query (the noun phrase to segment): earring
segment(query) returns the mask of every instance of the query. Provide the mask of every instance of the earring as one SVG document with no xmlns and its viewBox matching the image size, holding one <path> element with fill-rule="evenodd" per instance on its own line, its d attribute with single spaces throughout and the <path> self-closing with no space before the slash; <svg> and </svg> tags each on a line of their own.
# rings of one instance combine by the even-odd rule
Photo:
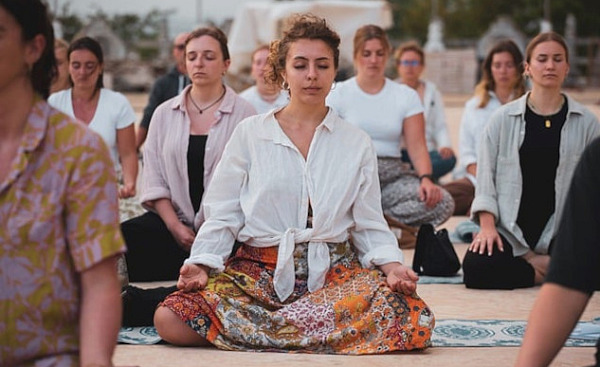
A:
<svg viewBox="0 0 600 367">
<path fill-rule="evenodd" d="M 334 79 L 334 81 L 330 89 L 331 91 L 335 90 L 337 83 Z"/>
<path fill-rule="evenodd" d="M 283 80 L 281 87 L 282 89 L 287 91 L 288 90 L 290 89 L 289 84 L 286 80 Z"/>
</svg>

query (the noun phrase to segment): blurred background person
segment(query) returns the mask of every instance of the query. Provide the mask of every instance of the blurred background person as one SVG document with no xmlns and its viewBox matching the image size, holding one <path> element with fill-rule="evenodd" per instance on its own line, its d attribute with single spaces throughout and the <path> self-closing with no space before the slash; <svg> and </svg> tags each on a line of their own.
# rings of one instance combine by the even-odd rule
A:
<svg viewBox="0 0 600 367">
<path fill-rule="evenodd" d="M 443 99 L 441 94 L 434 83 L 420 78 L 425 66 L 425 55 L 421 47 L 415 42 L 408 42 L 400 45 L 394 55 L 397 70 L 399 77 L 397 81 L 410 87 L 416 91 L 424 107 L 425 131 L 425 138 L 431 162 L 433 180 L 437 182 L 439 178 L 452 171 L 456 163 L 456 158 L 454 154 L 445 119 Z M 411 163 L 407 150 L 402 148 L 402 157 L 403 161 Z"/>
<path fill-rule="evenodd" d="M 464 282 L 467 288 L 495 289 L 507 289 L 531 287 L 542 282 L 546 274 L 570 182 L 578 160 L 586 146 L 600 134 L 600 124 L 597 117 L 585 107 L 560 91 L 569 70 L 569 55 L 566 43 L 561 36 L 554 32 L 540 33 L 530 41 L 526 49 L 525 72 L 531 81 L 532 89 L 522 97 L 501 107 L 493 113 L 483 133 L 478 154 L 476 195 L 471 208 L 473 220 L 478 222 L 481 229 L 470 245 L 463 261 Z"/>
<path fill-rule="evenodd" d="M 459 166 L 455 171 L 455 180 L 442 186 L 452 195 L 455 202 L 454 215 L 464 215 L 468 213 L 475 195 L 478 153 L 482 134 L 493 112 L 501 106 L 523 95 L 525 91 L 523 57 L 517 45 L 512 40 L 501 40 L 490 49 L 482 65 L 482 75 L 481 79 L 475 88 L 474 96 L 466 102 L 463 113 L 460 126 L 459 145 L 460 162 Z"/>
<path fill-rule="evenodd" d="M 422 223 L 430 223 L 436 226 L 444 222 L 452 215 L 454 204 L 451 196 L 439 186 L 434 183 L 430 158 L 425 139 L 425 130 L 422 104 L 416 91 L 403 84 L 398 84 L 385 76 L 385 66 L 390 54 L 390 45 L 385 31 L 377 25 L 366 25 L 356 31 L 354 39 L 354 64 L 356 71 L 356 76 L 345 81 L 337 83 L 328 96 L 327 103 L 337 111 L 343 119 L 361 128 L 369 134 L 377 151 L 379 176 L 382 194 L 381 198 L 383 210 L 390 225 L 402 228 L 401 246 L 410 247 L 414 245 L 418 228 Z M 401 146 L 403 140 L 414 169 L 402 161 Z"/>
<path fill-rule="evenodd" d="M 164 102 L 181 93 L 186 86 L 190 84 L 190 81 L 186 71 L 185 58 L 185 41 L 189 33 L 185 32 L 177 35 L 173 41 L 172 50 L 172 56 L 175 64 L 166 75 L 159 77 L 154 83 L 149 96 L 148 102 L 143 112 L 143 116 L 136 134 L 136 146 L 138 151 L 146 139 L 152 115 L 157 106 Z"/>
<path fill-rule="evenodd" d="M 266 44 L 256 48 L 252 55 L 251 77 L 255 81 L 255 85 L 248 88 L 238 95 L 251 103 L 259 114 L 265 113 L 275 108 L 282 107 L 288 103 L 289 97 L 287 92 L 282 90 L 280 86 L 266 82 L 264 75 L 267 64 L 267 58 L 269 54 L 269 48 Z"/>
<path fill-rule="evenodd" d="M 5 366 L 111 366 L 121 318 L 120 289 L 116 268 L 116 256 L 126 250 L 118 226 L 117 191 L 115 172 L 106 146 L 101 137 L 71 117 L 51 107 L 45 100 L 56 71 L 53 30 L 45 5 L 39 0 L 0 0 L 0 286 L 0 365 Z"/>
<path fill-rule="evenodd" d="M 69 45 L 65 40 L 60 39 L 56 39 L 54 45 L 54 50 L 58 72 L 50 87 L 50 94 L 67 89 L 71 87 L 69 76 L 69 66 L 67 54 L 68 49 Z"/>
<path fill-rule="evenodd" d="M 48 100 L 52 106 L 83 122 L 102 136 L 108 146 L 122 184 L 119 189 L 119 198 L 127 198 L 135 196 L 138 170 L 138 161 L 135 146 L 135 132 L 134 128 L 135 114 L 132 106 L 123 94 L 107 89 L 103 87 L 103 54 L 101 46 L 96 40 L 90 37 L 82 37 L 72 42 L 68 50 L 69 73 L 72 85 L 69 89 L 52 94 Z"/>
</svg>

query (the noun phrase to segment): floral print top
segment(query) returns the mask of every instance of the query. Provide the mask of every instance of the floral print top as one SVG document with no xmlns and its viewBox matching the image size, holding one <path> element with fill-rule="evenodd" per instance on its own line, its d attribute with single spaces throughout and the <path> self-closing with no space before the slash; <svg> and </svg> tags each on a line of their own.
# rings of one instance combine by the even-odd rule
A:
<svg viewBox="0 0 600 367">
<path fill-rule="evenodd" d="M 6 178 L 0 182 L 0 359 L 3 365 L 32 365 L 37 362 L 45 365 L 78 366 L 78 326 L 80 297 L 79 274 L 106 258 L 125 251 L 125 245 L 120 233 L 117 198 L 117 187 L 113 165 L 106 146 L 98 135 L 66 115 L 54 109 L 38 97 L 35 101 L 27 121 L 23 139 Z"/>
</svg>

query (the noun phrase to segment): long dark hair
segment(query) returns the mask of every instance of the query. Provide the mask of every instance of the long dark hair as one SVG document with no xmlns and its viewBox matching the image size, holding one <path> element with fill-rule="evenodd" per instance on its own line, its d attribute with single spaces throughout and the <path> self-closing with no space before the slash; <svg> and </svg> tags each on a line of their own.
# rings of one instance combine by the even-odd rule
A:
<svg viewBox="0 0 600 367">
<path fill-rule="evenodd" d="M 47 12 L 47 8 L 45 4 L 39 0 L 0 0 L 0 6 L 13 16 L 22 29 L 22 41 L 27 42 L 32 40 L 40 33 L 45 39 L 46 45 L 40 57 L 32 66 L 29 76 L 33 89 L 45 99 L 48 97 L 51 83 L 54 78 L 57 74 L 57 69 L 54 51 L 54 34 L 52 25 Z"/>
<path fill-rule="evenodd" d="M 491 68 L 492 66 L 493 56 L 498 53 L 507 52 L 512 56 L 517 72 L 518 77 L 517 81 L 513 87 L 513 94 L 514 98 L 518 98 L 525 93 L 525 85 L 523 75 L 524 69 L 523 56 L 517 45 L 511 39 L 505 39 L 497 42 L 489 51 L 482 65 L 482 75 L 480 80 L 475 89 L 475 95 L 480 97 L 479 108 L 484 108 L 490 100 L 490 91 L 494 91 L 496 86 L 493 77 Z"/>
<path fill-rule="evenodd" d="M 92 38 L 87 36 L 85 37 L 79 38 L 72 42 L 69 47 L 67 52 L 68 58 L 70 61 L 70 56 L 73 51 L 80 50 L 87 50 L 94 54 L 100 64 L 99 67 L 103 67 L 103 53 L 102 48 L 99 42 Z M 95 87 L 96 91 L 103 88 L 103 70 L 99 76 Z M 73 84 L 71 78 L 69 77 L 72 85 Z"/>
</svg>

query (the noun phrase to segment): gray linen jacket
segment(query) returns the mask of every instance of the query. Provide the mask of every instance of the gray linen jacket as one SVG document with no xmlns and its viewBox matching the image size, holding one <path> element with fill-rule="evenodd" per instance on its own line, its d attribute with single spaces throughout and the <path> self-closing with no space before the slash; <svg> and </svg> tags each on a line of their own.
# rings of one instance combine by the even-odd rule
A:
<svg viewBox="0 0 600 367">
<path fill-rule="evenodd" d="M 525 134 L 525 113 L 529 92 L 520 98 L 501 107 L 493 113 L 483 135 L 478 153 L 476 194 L 471 209 L 473 221 L 479 222 L 479 212 L 485 211 L 494 215 L 498 232 L 506 238 L 513 249 L 514 256 L 522 256 L 530 249 L 525 240 L 521 230 L 516 223 L 522 192 L 522 179 L 519 155 L 519 149 L 523 142 Z M 535 248 L 535 252 L 546 255 L 551 240 L 555 237 L 566 196 L 574 170 L 585 147 L 596 137 L 600 135 L 600 124 L 596 116 L 581 104 L 566 95 L 568 106 L 567 118 L 561 132 L 559 159 L 555 182 L 555 212 L 549 219 Z"/>
</svg>

